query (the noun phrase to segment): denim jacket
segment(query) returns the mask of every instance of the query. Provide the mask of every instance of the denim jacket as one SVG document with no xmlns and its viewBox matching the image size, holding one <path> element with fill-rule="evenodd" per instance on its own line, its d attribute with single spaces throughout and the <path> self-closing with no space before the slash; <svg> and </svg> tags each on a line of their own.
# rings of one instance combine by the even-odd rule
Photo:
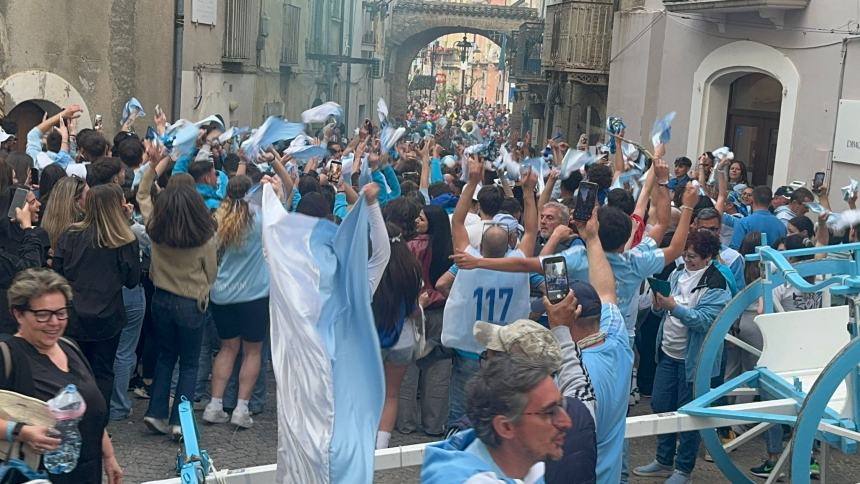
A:
<svg viewBox="0 0 860 484">
<path fill-rule="evenodd" d="M 728 304 L 732 297 L 728 284 L 724 276 L 717 266 L 711 264 L 706 270 L 701 279 L 693 291 L 706 291 L 701 295 L 695 307 L 686 307 L 679 304 L 671 311 L 671 315 L 679 319 L 688 329 L 686 357 L 685 362 L 686 378 L 689 383 L 693 381 L 703 343 L 712 324 L 723 308 Z M 666 310 L 653 312 L 663 315 L 658 331 L 656 343 L 656 353 L 658 361 L 662 354 L 661 347 L 663 335 L 663 327 L 666 317 Z M 719 376 L 722 357 L 722 343 L 711 371 L 711 378 Z M 670 275 L 669 280 L 672 287 L 676 287 L 678 280 L 684 269 L 682 264 Z"/>
</svg>

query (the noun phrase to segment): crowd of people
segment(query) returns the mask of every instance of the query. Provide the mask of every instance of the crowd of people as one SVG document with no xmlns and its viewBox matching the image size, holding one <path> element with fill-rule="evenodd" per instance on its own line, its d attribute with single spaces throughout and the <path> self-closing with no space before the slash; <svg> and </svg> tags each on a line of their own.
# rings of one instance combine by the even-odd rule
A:
<svg viewBox="0 0 860 484">
<path fill-rule="evenodd" d="M 386 113 L 351 132 L 337 119 L 306 124 L 304 133 L 246 150 L 252 133 L 227 128 L 217 114 L 199 123 L 170 123 L 159 109 L 145 138 L 132 132 L 133 115 L 111 139 L 104 127 L 76 130 L 80 107 L 70 105 L 26 133 L 27 152 L 13 152 L 14 133 L 0 132 L 0 214 L 0 244 L 1 344 L 13 353 L 14 369 L 0 359 L 0 387 L 47 401 L 69 383 L 76 383 L 87 402 L 80 459 L 73 473 L 51 476 L 51 482 L 122 482 L 122 472 L 105 429 L 109 421 L 130 418 L 132 395 L 150 399 L 143 423 L 152 432 L 181 438 L 177 407 L 183 397 L 194 402 L 204 422 L 251 428 L 266 399 L 265 369 L 269 358 L 269 271 L 263 246 L 261 186 L 271 185 L 287 210 L 340 223 L 362 196 L 369 205 L 371 303 L 384 364 L 385 398 L 375 447 L 387 448 L 394 430 L 446 439 L 428 448 L 421 477 L 424 482 L 627 482 L 628 476 L 665 477 L 668 484 L 690 483 L 699 450 L 698 432 L 659 436 L 653 462 L 630 462 L 624 434 L 628 408 L 649 393 L 654 413 L 674 411 L 691 400 L 694 370 L 708 328 L 735 293 L 761 275 L 742 257 L 764 243 L 787 249 L 859 240 L 860 226 L 841 233 L 825 223 L 830 210 L 827 186 L 754 187 L 742 162 L 719 150 L 667 163 L 663 143 L 652 154 L 625 141 L 623 130 L 606 135 L 607 146 L 589 147 L 584 137 L 572 146 L 559 135 L 544 144 L 511 129 L 506 108 L 498 106 L 438 106 L 416 99 L 399 119 L 403 126 L 395 135 Z M 49 428 L 1 420 L 6 436 L 42 453 L 60 443 Z M 563 257 L 569 289 L 560 302 L 547 299 L 542 262 L 553 255 Z M 755 357 L 729 346 L 710 372 L 716 383 L 754 367 Z M 787 285 L 774 288 L 774 300 L 786 311 L 817 308 L 822 302 Z M 783 448 L 783 431 L 778 425 L 767 433 L 766 460 L 750 472 L 766 478 Z M 760 304 L 750 307 L 736 326 L 737 337 L 761 349 L 761 335 L 751 320 L 764 310 Z M 574 218 L 581 183 L 597 184 L 597 201 L 589 217 Z M 184 149 L 175 133 L 191 126 L 194 141 Z M 665 280 L 668 291 L 657 290 L 648 279 Z M 825 208 L 809 218 L 810 205 Z M 551 282 L 564 280 L 554 267 Z M 845 195 L 852 209 L 857 193 Z M 571 168 L 584 155 L 590 161 Z"/>
</svg>

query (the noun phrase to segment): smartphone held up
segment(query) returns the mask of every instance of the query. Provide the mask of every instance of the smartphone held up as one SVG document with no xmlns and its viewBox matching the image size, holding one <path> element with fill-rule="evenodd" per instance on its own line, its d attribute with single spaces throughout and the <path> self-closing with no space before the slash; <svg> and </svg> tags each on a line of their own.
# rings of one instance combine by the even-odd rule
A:
<svg viewBox="0 0 860 484">
<path fill-rule="evenodd" d="M 569 291 L 569 283 L 565 259 L 561 256 L 546 257 L 542 260 L 542 264 L 546 293 L 547 297 L 552 304 L 556 304 L 563 300 L 567 295 Z"/>
<path fill-rule="evenodd" d="M 574 210 L 573 219 L 582 222 L 586 222 L 590 220 L 596 203 L 599 189 L 598 184 L 591 182 L 584 181 L 579 184 L 579 189 Z"/>
</svg>

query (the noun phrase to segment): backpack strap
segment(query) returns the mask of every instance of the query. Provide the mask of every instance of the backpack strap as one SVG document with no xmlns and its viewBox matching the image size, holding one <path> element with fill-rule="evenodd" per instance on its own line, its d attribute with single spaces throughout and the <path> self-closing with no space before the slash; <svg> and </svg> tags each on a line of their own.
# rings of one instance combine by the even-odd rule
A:
<svg viewBox="0 0 860 484">
<path fill-rule="evenodd" d="M 85 364 L 91 375 L 94 373 L 88 359 L 83 353 L 79 346 L 71 339 L 62 335 L 58 340 L 63 342 L 67 345 L 72 348 L 75 353 L 79 358 Z"/>
<path fill-rule="evenodd" d="M 10 349 L 8 345 L 5 341 L 0 341 L 0 353 L 2 353 L 3 362 L 4 366 L 4 375 L 6 380 L 10 380 L 12 369 L 12 362 L 11 353 Z"/>
</svg>

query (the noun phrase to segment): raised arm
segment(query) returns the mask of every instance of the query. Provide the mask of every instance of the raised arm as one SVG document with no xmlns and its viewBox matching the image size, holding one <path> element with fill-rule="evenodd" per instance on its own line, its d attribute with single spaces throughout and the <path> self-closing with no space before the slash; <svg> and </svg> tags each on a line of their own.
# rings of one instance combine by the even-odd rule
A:
<svg viewBox="0 0 860 484">
<path fill-rule="evenodd" d="M 460 251 L 465 251 L 470 244 L 468 233 L 465 226 L 465 220 L 470 208 L 474 193 L 478 184 L 481 180 L 483 176 L 483 164 L 478 159 L 476 155 L 472 155 L 469 164 L 469 176 L 467 184 L 463 188 L 452 218 L 452 233 L 453 249 Z"/>
<path fill-rule="evenodd" d="M 520 250 L 526 255 L 533 255 L 538 232 L 538 216 L 535 199 L 535 188 L 537 181 L 537 174 L 534 170 L 530 170 L 527 176 L 523 181 L 523 222 L 525 233 L 519 245 Z"/>
<path fill-rule="evenodd" d="M 656 171 L 653 168 L 647 171 L 645 184 L 639 194 L 639 196 L 633 213 L 644 220 L 648 207 L 648 203 L 652 193 L 656 178 L 654 172 Z"/>
<path fill-rule="evenodd" d="M 715 209 L 717 210 L 721 218 L 725 211 L 728 195 L 728 178 L 726 170 L 720 169 L 717 173 L 717 180 L 718 196 L 715 205 Z"/>
<path fill-rule="evenodd" d="M 654 207 L 656 222 L 649 233 L 650 237 L 659 243 L 667 232 L 671 223 L 671 203 L 668 186 L 668 164 L 662 159 L 655 159 L 653 163 L 651 171 L 653 175 L 649 177 L 652 184 L 651 197 L 651 202 Z M 640 194 L 640 202 L 643 200 L 644 194 Z M 657 187 L 652 187 L 655 182 Z M 637 209 L 640 207 L 637 202 Z"/>
<path fill-rule="evenodd" d="M 664 259 L 667 263 L 676 259 L 681 255 L 685 248 L 687 236 L 690 228 L 693 212 L 693 208 L 698 201 L 699 197 L 698 187 L 696 187 L 690 182 L 685 189 L 682 200 L 681 215 L 678 225 L 669 246 L 663 249 Z"/>
<path fill-rule="evenodd" d="M 587 249 L 589 282 L 594 288 L 603 304 L 617 304 L 616 286 L 614 274 L 602 247 L 598 234 L 599 230 L 599 225 L 597 213 L 597 207 L 595 206 L 591 219 L 585 224 L 577 223 L 580 233 L 585 240 Z"/>
<path fill-rule="evenodd" d="M 546 181 L 544 188 L 540 195 L 537 206 L 537 210 L 538 212 L 542 211 L 544 205 L 550 201 L 555 184 L 557 182 L 559 175 L 559 171 L 555 169 L 551 169 Z"/>
<path fill-rule="evenodd" d="M 615 152 L 614 161 L 614 165 L 613 182 L 626 170 L 626 166 L 622 146 L 622 142 L 621 137 L 625 136 L 623 129 L 618 135 L 614 135 L 616 148 Z"/>
</svg>

